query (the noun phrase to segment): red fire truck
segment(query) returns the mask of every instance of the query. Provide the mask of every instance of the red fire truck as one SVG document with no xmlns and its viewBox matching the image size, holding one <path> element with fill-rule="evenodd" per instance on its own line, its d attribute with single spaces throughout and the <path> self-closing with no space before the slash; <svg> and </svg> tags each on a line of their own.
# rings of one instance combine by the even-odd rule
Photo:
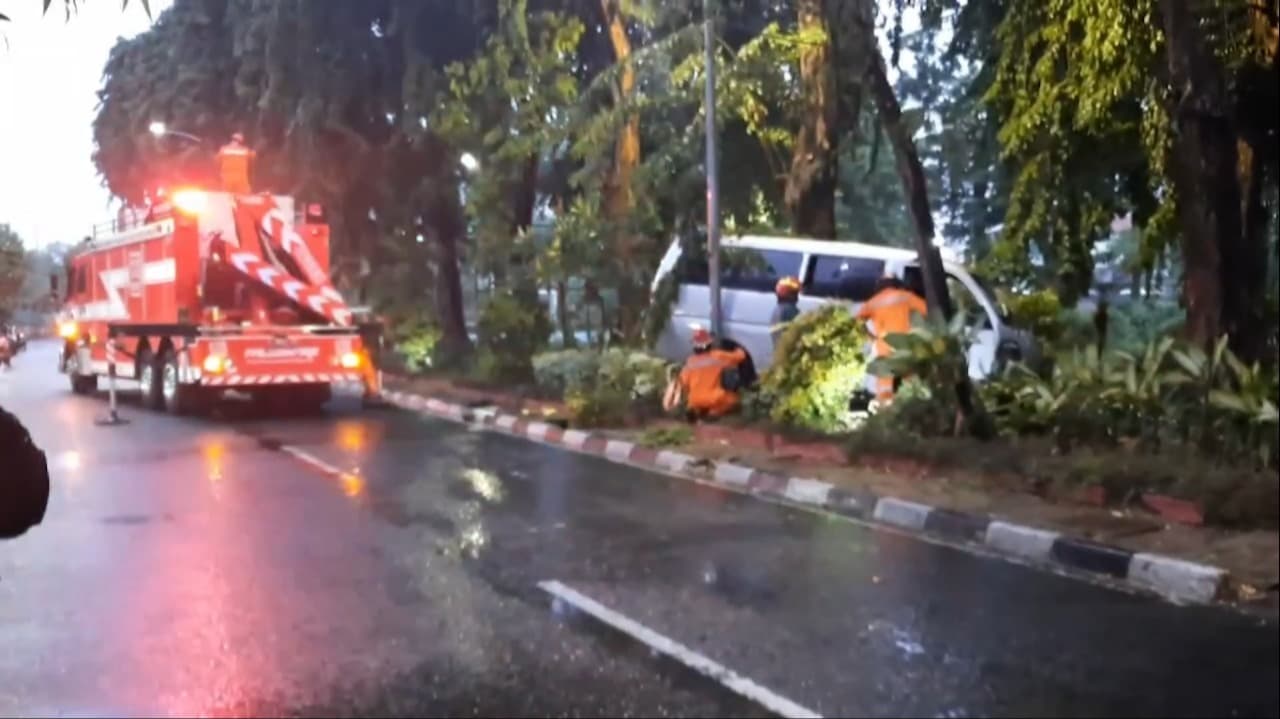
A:
<svg viewBox="0 0 1280 719">
<path fill-rule="evenodd" d="M 239 195 L 184 188 L 130 217 L 125 212 L 109 231 L 87 239 L 68 256 L 65 295 L 58 328 L 64 343 L 59 362 L 75 393 L 92 393 L 113 364 L 117 377 L 139 382 L 146 406 L 178 413 L 198 411 L 223 391 L 237 390 L 279 406 L 316 409 L 328 400 L 334 382 L 373 383 L 369 353 L 365 351 L 368 327 L 359 324 L 329 280 L 329 230 L 322 207 L 310 203 L 298 213 L 291 197 L 267 194 Z"/>
</svg>

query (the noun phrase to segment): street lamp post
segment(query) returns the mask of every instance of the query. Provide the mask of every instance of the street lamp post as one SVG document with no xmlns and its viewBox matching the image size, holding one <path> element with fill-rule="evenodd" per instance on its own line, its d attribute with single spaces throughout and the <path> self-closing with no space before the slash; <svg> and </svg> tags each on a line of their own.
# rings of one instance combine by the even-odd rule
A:
<svg viewBox="0 0 1280 719">
<path fill-rule="evenodd" d="M 720 206 L 718 168 L 716 111 L 715 63 L 714 31 L 710 0 L 703 0 L 705 59 L 705 107 L 706 159 L 705 163 L 706 183 L 708 275 L 710 298 L 711 329 L 716 339 L 724 339 L 720 281 Z"/>
</svg>

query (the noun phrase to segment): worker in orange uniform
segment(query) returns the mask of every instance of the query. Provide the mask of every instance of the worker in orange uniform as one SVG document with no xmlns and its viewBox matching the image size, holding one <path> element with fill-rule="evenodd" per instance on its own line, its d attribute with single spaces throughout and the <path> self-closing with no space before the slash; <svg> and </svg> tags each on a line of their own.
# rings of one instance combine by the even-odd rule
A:
<svg viewBox="0 0 1280 719">
<path fill-rule="evenodd" d="M 913 292 L 905 288 L 904 284 L 895 276 L 887 275 L 878 281 L 876 293 L 859 308 L 856 316 L 861 320 L 870 320 L 875 338 L 873 354 L 876 358 L 888 356 L 892 350 L 885 338 L 890 335 L 909 332 L 913 314 L 926 315 L 928 310 L 926 302 Z M 891 400 L 895 391 L 895 377 L 877 377 L 877 399 L 882 402 Z"/>
<path fill-rule="evenodd" d="M 382 393 L 382 375 L 381 368 L 384 345 L 383 323 L 380 318 L 374 318 L 374 321 L 360 324 L 360 332 L 363 349 L 361 353 L 361 372 L 364 388 L 362 400 L 365 406 L 374 407 L 381 406 L 383 402 Z"/>
<path fill-rule="evenodd" d="M 800 313 L 798 301 L 802 285 L 798 279 L 792 276 L 785 276 L 778 280 L 775 286 L 776 306 L 770 320 L 770 331 L 771 337 L 775 348 L 785 329 L 785 325 L 795 319 Z"/>
<path fill-rule="evenodd" d="M 245 143 L 243 134 L 237 132 L 232 135 L 231 141 L 220 149 L 218 155 L 219 171 L 224 191 L 236 194 L 247 194 L 251 193 L 250 178 L 251 164 L 257 154 L 250 148 Z"/>
<path fill-rule="evenodd" d="M 740 348 L 729 350 L 713 348 L 712 334 L 704 328 L 696 328 L 693 334 L 694 352 L 686 361 L 678 377 L 679 384 L 686 398 L 686 406 L 690 419 L 713 418 L 720 417 L 736 409 L 739 403 L 739 391 L 740 379 L 737 375 L 738 366 L 746 359 L 746 352 Z"/>
</svg>

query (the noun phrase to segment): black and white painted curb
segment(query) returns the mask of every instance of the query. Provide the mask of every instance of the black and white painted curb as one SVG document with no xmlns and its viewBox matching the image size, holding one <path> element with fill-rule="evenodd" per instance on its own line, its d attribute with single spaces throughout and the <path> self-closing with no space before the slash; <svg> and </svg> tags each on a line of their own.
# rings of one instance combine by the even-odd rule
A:
<svg viewBox="0 0 1280 719">
<path fill-rule="evenodd" d="M 384 398 L 394 406 L 459 422 L 478 424 L 501 432 L 602 457 L 610 461 L 649 468 L 759 496 L 822 509 L 837 514 L 981 546 L 998 553 L 1034 563 L 1063 567 L 1116 580 L 1141 590 L 1152 592 L 1177 603 L 1202 604 L 1225 598 L 1229 574 L 1223 569 L 1155 554 L 1142 553 L 1080 539 L 1055 532 L 869 493 L 847 491 L 820 480 L 777 475 L 738 464 L 701 460 L 689 454 L 648 448 L 633 443 L 505 414 L 491 408 L 472 408 L 398 391 L 384 391 Z"/>
</svg>

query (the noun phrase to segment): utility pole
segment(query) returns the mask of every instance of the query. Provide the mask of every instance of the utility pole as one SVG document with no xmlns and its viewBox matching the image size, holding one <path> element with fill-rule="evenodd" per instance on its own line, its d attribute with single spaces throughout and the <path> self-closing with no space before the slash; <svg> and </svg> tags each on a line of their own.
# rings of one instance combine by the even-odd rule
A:
<svg viewBox="0 0 1280 719">
<path fill-rule="evenodd" d="M 710 300 L 711 331 L 717 339 L 723 339 L 723 319 L 720 286 L 720 206 L 717 142 L 715 72 L 715 49 L 713 19 L 710 0 L 703 0 L 705 57 L 705 85 L 706 159 L 705 163 L 706 181 L 708 280 Z"/>
</svg>

